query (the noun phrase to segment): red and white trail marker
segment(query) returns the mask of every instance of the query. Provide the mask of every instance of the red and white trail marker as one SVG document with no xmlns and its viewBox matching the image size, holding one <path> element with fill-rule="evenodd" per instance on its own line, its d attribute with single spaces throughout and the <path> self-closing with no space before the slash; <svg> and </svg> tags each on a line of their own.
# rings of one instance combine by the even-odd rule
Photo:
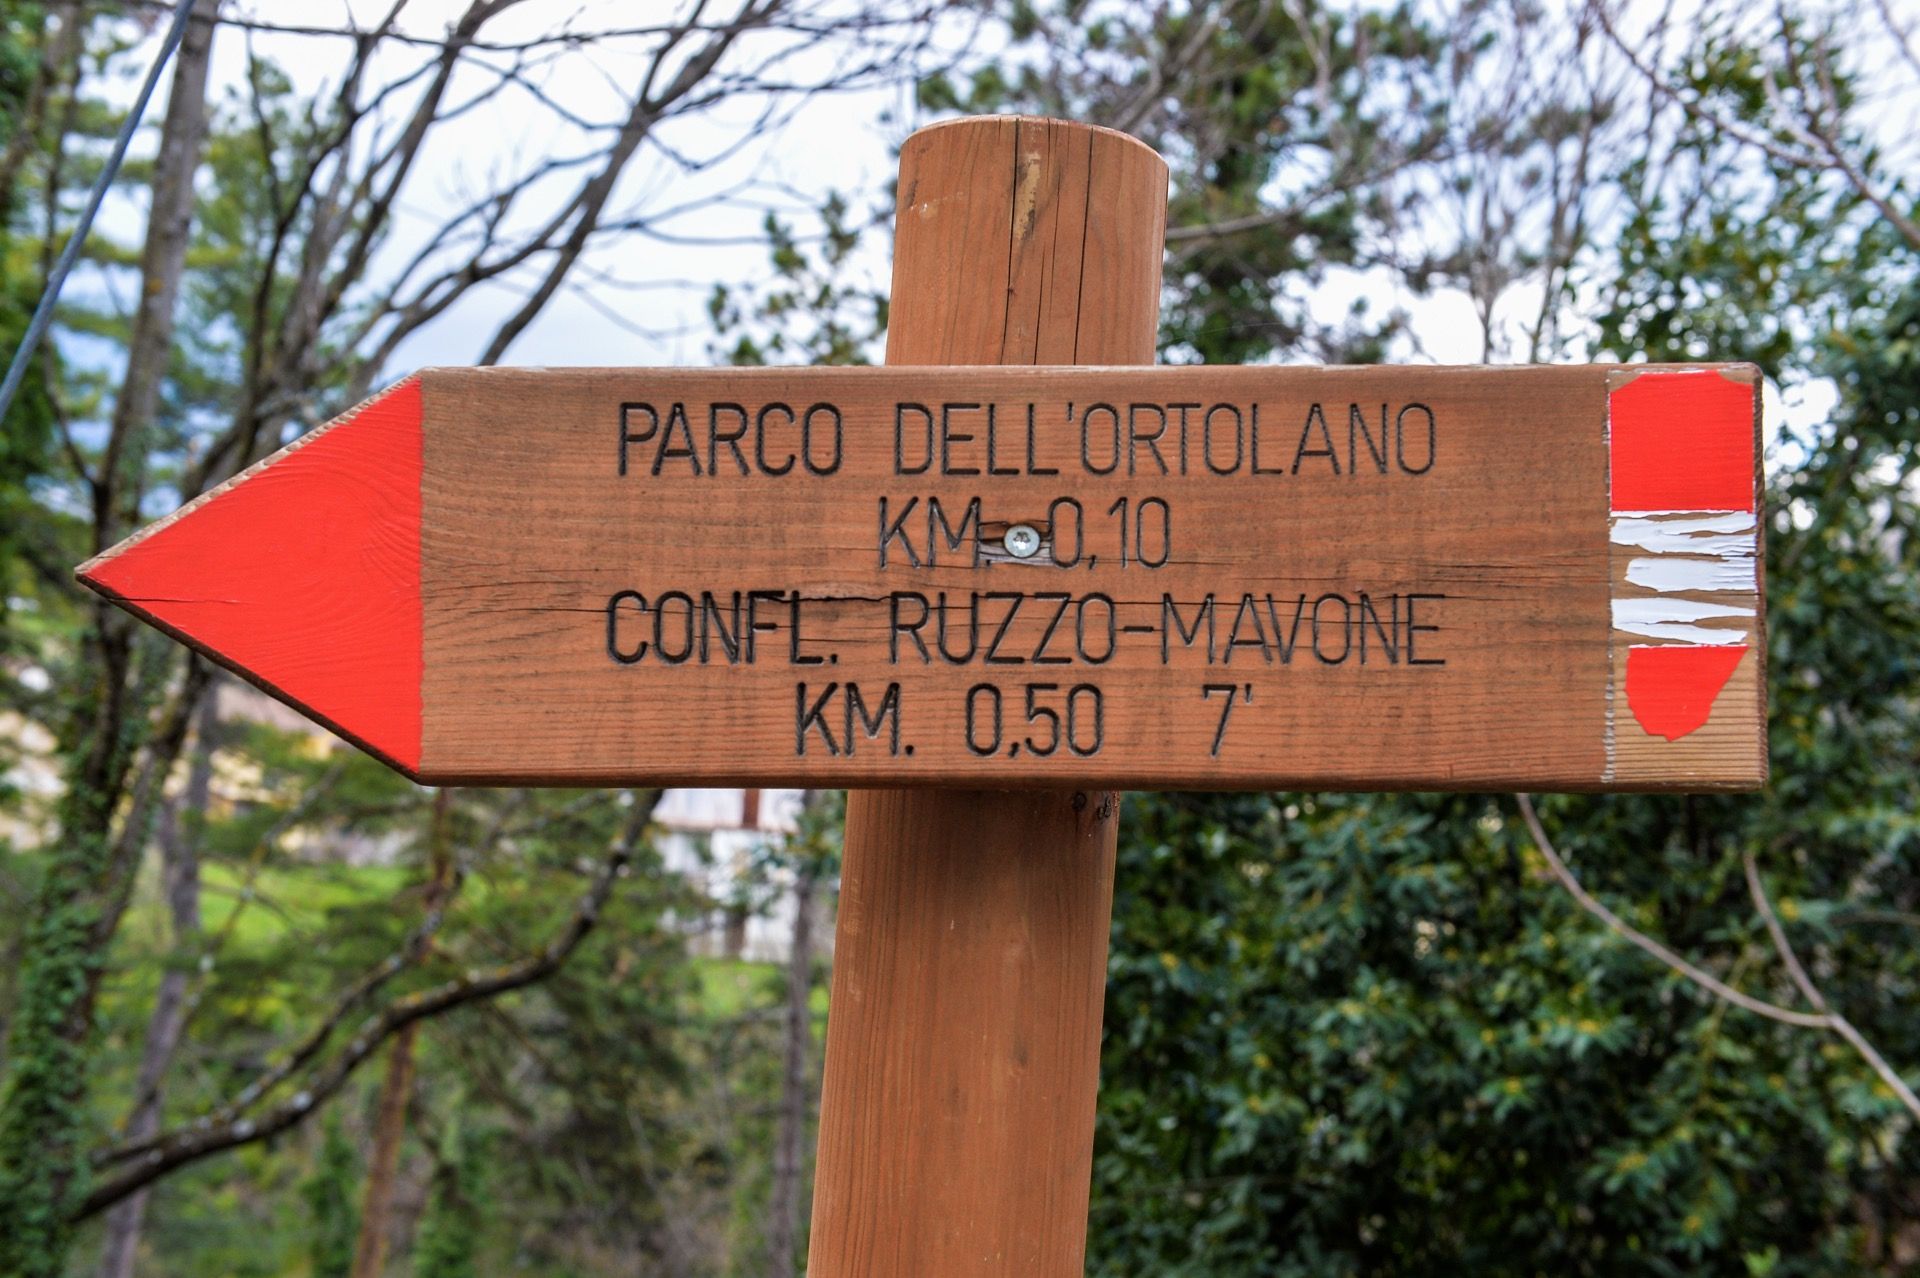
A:
<svg viewBox="0 0 1920 1278">
<path fill-rule="evenodd" d="M 1708 371 L 1613 374 L 1608 410 L 1611 533 L 1618 575 L 1613 603 L 1614 628 L 1628 637 L 1621 691 L 1634 726 L 1647 735 L 1675 742 L 1703 728 L 1736 672 L 1749 668 L 1754 686 L 1761 684 L 1761 559 L 1756 477 L 1757 385 Z"/>
<path fill-rule="evenodd" d="M 1761 783 L 1765 769 L 1754 371 L 1742 365 L 1679 368 L 919 368 L 776 370 L 426 370 L 84 566 L 81 580 L 406 771 L 430 782 L 1418 788 L 1741 788 Z"/>
</svg>

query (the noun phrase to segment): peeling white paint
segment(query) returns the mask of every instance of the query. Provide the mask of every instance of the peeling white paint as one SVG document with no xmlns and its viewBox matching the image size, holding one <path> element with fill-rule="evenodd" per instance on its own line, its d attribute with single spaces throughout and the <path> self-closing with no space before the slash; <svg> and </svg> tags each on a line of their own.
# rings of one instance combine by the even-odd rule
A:
<svg viewBox="0 0 1920 1278">
<path fill-rule="evenodd" d="M 1615 510 L 1610 512 L 1611 517 L 1617 519 L 1638 519 L 1696 523 L 1705 531 L 1734 531 L 1753 528 L 1757 517 L 1753 511 L 1721 511 L 1690 509 L 1669 510 Z"/>
<path fill-rule="evenodd" d="M 1674 553 L 1718 556 L 1753 555 L 1755 518 L 1751 513 L 1741 512 L 1727 515 L 1683 515 L 1676 517 L 1619 516 L 1612 520 L 1610 538 L 1614 544 L 1634 546 L 1657 554 Z"/>
<path fill-rule="evenodd" d="M 1686 591 L 1738 591 L 1751 592 L 1757 589 L 1755 562 L 1749 545 L 1745 553 L 1717 558 L 1695 558 L 1670 555 L 1631 559 L 1626 571 L 1626 580 L 1631 584 L 1663 593 Z"/>
<path fill-rule="evenodd" d="M 1751 618 L 1757 614 L 1754 608 L 1698 601 L 1689 599 L 1656 597 L 1644 599 L 1613 599 L 1612 604 L 1612 624 L 1615 629 L 1652 638 L 1711 645 L 1728 645 L 1748 642 L 1746 627 L 1734 628 L 1710 627 L 1692 623 L 1725 618 Z"/>
</svg>

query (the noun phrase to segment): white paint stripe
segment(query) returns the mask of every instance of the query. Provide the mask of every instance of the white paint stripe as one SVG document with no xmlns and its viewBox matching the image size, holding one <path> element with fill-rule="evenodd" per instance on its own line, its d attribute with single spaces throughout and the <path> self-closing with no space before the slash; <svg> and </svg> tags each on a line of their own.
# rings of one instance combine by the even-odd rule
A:
<svg viewBox="0 0 1920 1278">
<path fill-rule="evenodd" d="M 1713 628 L 1690 623 L 1712 619 L 1753 617 L 1756 609 L 1677 598 L 1624 599 L 1612 599 L 1612 624 L 1615 629 L 1647 637 L 1713 645 L 1742 643 L 1747 641 L 1746 629 Z"/>
<path fill-rule="evenodd" d="M 1646 644 L 1635 643 L 1627 645 L 1629 651 L 1638 650 L 1654 651 L 1673 647 L 1676 645 L 1666 644 Z M 1737 639 L 1731 641 L 1712 644 L 1706 646 L 1723 647 L 1733 647 L 1748 646 L 1746 639 Z M 1715 632 L 1723 635 L 1729 632 Z"/>
<path fill-rule="evenodd" d="M 1633 558 L 1626 569 L 1626 580 L 1632 584 L 1660 592 L 1693 591 L 1736 591 L 1751 592 L 1758 588 L 1754 562 L 1750 547 L 1747 553 L 1715 559 L 1684 558 L 1668 555 L 1651 558 Z"/>
<path fill-rule="evenodd" d="M 1616 517 L 1611 523 L 1610 538 L 1614 544 L 1632 546 L 1655 553 L 1699 554 L 1718 557 L 1751 556 L 1754 550 L 1754 518 L 1747 513 L 1732 516 L 1700 517 L 1660 520 L 1637 517 Z"/>
<path fill-rule="evenodd" d="M 1693 646 L 1733 646 L 1748 643 L 1745 632 L 1711 628 L 1675 622 L 1622 624 L 1616 621 L 1616 629 L 1649 638 L 1670 640 Z"/>
<path fill-rule="evenodd" d="M 1616 529 L 1612 537 L 1614 544 L 1634 547 L 1657 554 L 1689 554 L 1719 557 L 1752 556 L 1754 549 L 1754 539 L 1751 533 L 1718 535 L 1712 534 L 1689 536 Z"/>
<path fill-rule="evenodd" d="M 1735 531 L 1752 528 L 1757 516 L 1751 511 L 1670 510 L 1614 510 L 1609 512 L 1612 518 L 1657 519 L 1669 522 L 1683 522 L 1678 517 L 1686 517 L 1685 522 L 1697 522 L 1710 531 Z"/>
<path fill-rule="evenodd" d="M 1646 621 L 1675 620 L 1690 621 L 1729 617 L 1753 617 L 1756 609 L 1734 605 L 1675 598 L 1644 598 L 1623 599 L 1617 598 L 1612 601 L 1616 623 L 1624 617 Z"/>
</svg>

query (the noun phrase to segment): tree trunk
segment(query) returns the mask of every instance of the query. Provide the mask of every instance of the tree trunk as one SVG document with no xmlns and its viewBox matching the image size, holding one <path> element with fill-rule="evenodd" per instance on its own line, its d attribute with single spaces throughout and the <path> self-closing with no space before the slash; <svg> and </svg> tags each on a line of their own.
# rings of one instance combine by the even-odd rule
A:
<svg viewBox="0 0 1920 1278">
<path fill-rule="evenodd" d="M 78 695 L 77 732 L 63 744 L 70 763 L 57 843 L 51 851 L 30 924 L 0 1118 L 0 1272 L 48 1278 L 63 1271 L 79 1194 L 83 1104 L 92 1062 L 91 1042 L 105 947 L 98 932 L 119 906 L 122 888 L 145 847 L 144 826 L 193 707 L 180 704 L 177 732 L 148 751 L 145 792 L 122 805 L 144 729 L 145 700 L 134 684 L 129 621 L 104 604 L 95 607 L 83 648 L 94 675 Z M 140 298 L 129 337 L 128 360 L 95 490 L 93 541 L 96 551 L 110 543 L 119 521 L 138 515 L 138 476 L 122 476 L 127 441 L 150 424 L 169 357 L 194 196 L 193 185 L 206 133 L 205 95 L 216 0 L 200 0 L 201 21 L 190 23 L 178 52 L 152 183 L 152 213 L 142 257 Z"/>
<path fill-rule="evenodd" d="M 162 977 L 150 1017 L 136 1085 L 136 1103 L 125 1132 L 128 1140 L 146 1139 L 159 1131 L 162 1108 L 162 1088 L 186 1024 L 188 983 L 192 972 L 185 962 L 197 947 L 201 932 L 199 843 L 210 796 L 213 755 L 217 746 L 218 718 L 217 699 L 211 690 L 202 699 L 196 730 L 196 749 L 185 790 L 177 802 L 168 806 L 160 834 L 164 890 L 171 921 L 174 960 Z M 149 1194 L 144 1189 L 116 1207 L 107 1218 L 99 1278 L 131 1278 Z"/>
<path fill-rule="evenodd" d="M 351 1278 L 377 1278 L 385 1266 L 393 1192 L 405 1130 L 405 1119 L 413 1084 L 417 1026 L 410 1025 L 399 1032 L 389 1050 L 386 1072 L 382 1082 L 374 1136 L 374 1150 L 370 1161 Z"/>
<path fill-rule="evenodd" d="M 813 1031 L 810 1001 L 813 951 L 812 926 L 819 871 L 809 855 L 798 867 L 794 891 L 795 913 L 788 968 L 784 1055 L 778 1129 L 772 1169 L 768 1234 L 768 1278 L 793 1278 L 801 1208 L 805 1142 L 813 1097 L 808 1077 Z"/>
<path fill-rule="evenodd" d="M 408 1025 L 397 1034 L 390 1048 L 379 1099 L 372 1152 L 350 1278 L 377 1278 L 384 1268 L 391 1225 L 392 1201 L 406 1129 L 406 1117 L 413 1086 L 418 1025 Z M 443 787 L 435 795 L 429 837 L 430 874 L 423 901 L 424 912 L 430 914 L 444 908 L 453 882 L 453 858 L 451 853 L 449 824 L 452 790 Z"/>
<path fill-rule="evenodd" d="M 0 227 L 11 226 L 18 178 L 27 158 L 40 142 L 49 98 L 81 50 L 81 35 L 86 24 L 77 0 L 51 6 L 42 23 L 40 54 L 33 80 L 5 148 L 0 154 Z M 46 28 L 47 18 L 57 22 L 50 34 Z"/>
<path fill-rule="evenodd" d="M 206 132 L 206 90 L 210 51 L 220 0 L 200 0 L 179 46 L 152 186 L 151 207 L 141 266 L 141 289 L 131 329 L 128 356 L 101 465 L 93 529 L 96 554 L 120 538 L 122 521 L 137 520 L 141 475 L 122 475 L 120 471 L 144 458 L 144 449 L 128 448 L 129 441 L 151 425 L 171 353 L 178 297 L 190 235 L 195 194 L 194 185 Z"/>
</svg>

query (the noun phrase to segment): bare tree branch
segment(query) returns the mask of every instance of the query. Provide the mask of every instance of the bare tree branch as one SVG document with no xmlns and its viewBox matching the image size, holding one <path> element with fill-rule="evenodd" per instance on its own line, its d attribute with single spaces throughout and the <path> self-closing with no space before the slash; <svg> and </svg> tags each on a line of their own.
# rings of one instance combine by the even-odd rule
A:
<svg viewBox="0 0 1920 1278">
<path fill-rule="evenodd" d="M 1794 1026 L 1822 1029 L 1832 1028 L 1827 1015 L 1798 1012 L 1742 993 L 1630 925 L 1586 891 L 1557 852 L 1538 819 L 1529 795 L 1516 795 L 1521 813 L 1536 846 L 1555 877 L 1581 907 L 1623 938 L 1683 976 L 1722 999 L 1751 1012 Z"/>
<path fill-rule="evenodd" d="M 1761 883 L 1755 858 L 1750 849 L 1743 849 L 1742 858 L 1746 881 L 1756 909 L 1761 915 L 1777 952 L 1794 983 L 1808 1002 L 1819 1012 L 1826 1013 L 1830 1011 L 1823 996 L 1802 965 L 1789 942 Z"/>
<path fill-rule="evenodd" d="M 1829 57 L 1824 40 L 1816 40 L 1814 45 L 1817 76 L 1824 108 L 1816 118 L 1816 127 L 1811 131 L 1816 143 L 1859 195 L 1865 199 L 1896 229 L 1912 248 L 1920 249 L 1920 224 L 1893 204 L 1890 198 L 1876 187 L 1844 145 L 1837 117 L 1841 109 Z M 1783 40 L 1789 38 L 1783 30 Z"/>
<path fill-rule="evenodd" d="M 1740 992 L 1627 923 L 1585 889 L 1558 853 L 1540 821 L 1529 796 L 1521 793 L 1515 798 L 1535 846 L 1558 881 L 1583 909 L 1641 950 L 1720 999 L 1786 1025 L 1833 1031 L 1850 1044 L 1914 1117 L 1920 1120 L 1920 1098 L 1846 1018 L 1831 1011 L 1794 955 L 1760 883 L 1750 852 L 1745 858 L 1749 889 L 1784 964 L 1807 999 L 1821 1010 L 1814 1013 L 1799 1012 Z"/>
<path fill-rule="evenodd" d="M 335 999 L 331 1011 L 274 1064 L 244 1086 L 229 1101 L 199 1121 L 218 1124 L 235 1122 L 252 1106 L 313 1061 L 324 1048 L 337 1027 L 402 972 L 419 963 L 431 950 L 434 939 L 446 920 L 452 890 L 431 892 L 422 918 L 396 951 L 364 974 Z M 94 1154 L 97 1165 L 106 1165 L 140 1157 L 164 1141 L 165 1135 L 151 1135 L 142 1140 L 130 1140 Z M 498 814 L 475 850 L 495 847 L 512 816 L 525 804 L 526 792 L 521 790 Z M 230 932 L 241 910 L 237 908 L 230 914 L 222 934 Z M 260 846 L 270 846 L 271 837 Z M 605 795 L 594 796 L 604 803 Z"/>
<path fill-rule="evenodd" d="M 1810 151 L 1796 151 L 1761 132 L 1709 109 L 1696 98 L 1692 98 L 1675 91 L 1660 74 L 1618 31 L 1605 0 L 1593 0 L 1592 11 L 1601 28 L 1625 60 L 1646 83 L 1657 99 L 1673 103 L 1690 117 L 1743 144 L 1762 151 L 1783 164 L 1803 168 L 1824 168 L 1820 158 Z"/>
<path fill-rule="evenodd" d="M 1753 853 L 1747 849 L 1743 854 L 1743 866 L 1751 897 L 1766 926 L 1778 954 L 1795 983 L 1809 1003 L 1828 1016 L 1832 1028 L 1854 1048 L 1916 1118 L 1920 1118 L 1920 1098 L 1848 1019 L 1833 1010 L 1798 958 L 1788 939 L 1762 883 Z"/>
<path fill-rule="evenodd" d="M 554 220 L 554 229 L 570 221 L 573 227 L 541 281 L 522 305 L 499 326 L 477 362 L 492 366 L 549 302 L 580 255 L 628 160 L 651 130 L 661 113 L 693 90 L 709 74 L 743 31 L 776 9 L 781 0 L 758 0 L 742 8 L 733 26 L 711 37 L 696 53 L 690 55 L 657 99 L 651 89 L 680 38 L 669 39 L 654 58 L 633 103 L 625 128 L 609 150 L 601 171 L 582 187 L 571 204 Z"/>
<path fill-rule="evenodd" d="M 452 37 L 435 37 L 393 28 L 379 37 L 387 43 L 437 52 L 458 44 L 464 55 L 503 53 L 517 54 L 541 49 L 582 50 L 620 40 L 658 37 L 682 32 L 709 33 L 725 29 L 726 22 L 659 23 L 580 30 L 567 27 L 518 40 L 486 40 L 460 41 Z M 331 25 L 272 20 L 245 14 L 229 14 L 219 17 L 217 25 L 257 33 L 361 41 L 370 30 L 356 25 Z M 864 26 L 881 24 L 861 22 L 857 14 L 810 21 L 798 17 L 776 19 L 764 25 L 769 30 L 801 36 L 825 36 L 859 31 Z M 171 9 L 166 0 L 130 0 L 125 7 L 163 12 Z"/>
<path fill-rule="evenodd" d="M 63 0 L 46 15 L 57 19 L 50 32 L 43 26 L 34 74 L 4 150 L 0 152 L 0 226 L 10 221 L 11 204 L 19 188 L 17 178 L 28 155 L 45 142 L 43 128 L 53 90 L 76 72 L 83 46 L 81 38 L 85 24 L 79 0 Z M 164 0 L 156 0 L 164 9 L 171 10 Z"/>
<path fill-rule="evenodd" d="M 1686 116 L 1741 144 L 1761 151 L 1778 162 L 1795 168 L 1836 173 L 1891 224 L 1913 249 L 1920 249 L 1920 223 L 1899 208 L 1881 191 L 1844 143 L 1837 120 L 1840 107 L 1823 41 L 1815 40 L 1818 90 L 1798 69 L 1793 49 L 1792 23 L 1784 8 L 1778 9 L 1783 53 L 1800 95 L 1810 105 L 1805 117 L 1788 101 L 1771 71 L 1763 71 L 1760 82 L 1776 125 L 1796 143 L 1798 149 L 1709 106 L 1697 95 L 1677 91 L 1619 32 L 1605 0 L 1590 0 L 1590 9 L 1608 38 L 1659 99 L 1675 104 Z"/>
<path fill-rule="evenodd" d="M 96 1164 L 121 1169 L 97 1180 L 76 1216 L 89 1217 L 174 1171 L 212 1155 L 269 1138 L 300 1123 L 334 1094 L 385 1041 L 403 1029 L 467 1005 L 535 984 L 558 971 L 596 925 L 617 882 L 624 875 L 645 834 L 659 790 L 633 792 L 633 811 L 568 920 L 542 949 L 508 963 L 472 970 L 437 986 L 393 999 L 361 1021 L 348 1042 L 330 1059 L 308 1070 L 276 1071 L 282 1084 L 301 1074 L 297 1090 L 255 1113 L 247 1113 L 266 1092 L 257 1086 L 212 1114 L 174 1129 L 143 1145 L 94 1156 Z M 357 986 L 314 1031 L 331 1036 L 359 1002 Z M 403 950 L 361 982 L 381 983 L 388 965 L 406 962 Z"/>
<path fill-rule="evenodd" d="M 1899 50 L 1903 59 L 1916 73 L 1920 75 L 1920 47 L 1916 43 L 1914 31 L 1902 27 L 1896 19 L 1888 0 L 1874 0 L 1876 11 Z"/>
</svg>

